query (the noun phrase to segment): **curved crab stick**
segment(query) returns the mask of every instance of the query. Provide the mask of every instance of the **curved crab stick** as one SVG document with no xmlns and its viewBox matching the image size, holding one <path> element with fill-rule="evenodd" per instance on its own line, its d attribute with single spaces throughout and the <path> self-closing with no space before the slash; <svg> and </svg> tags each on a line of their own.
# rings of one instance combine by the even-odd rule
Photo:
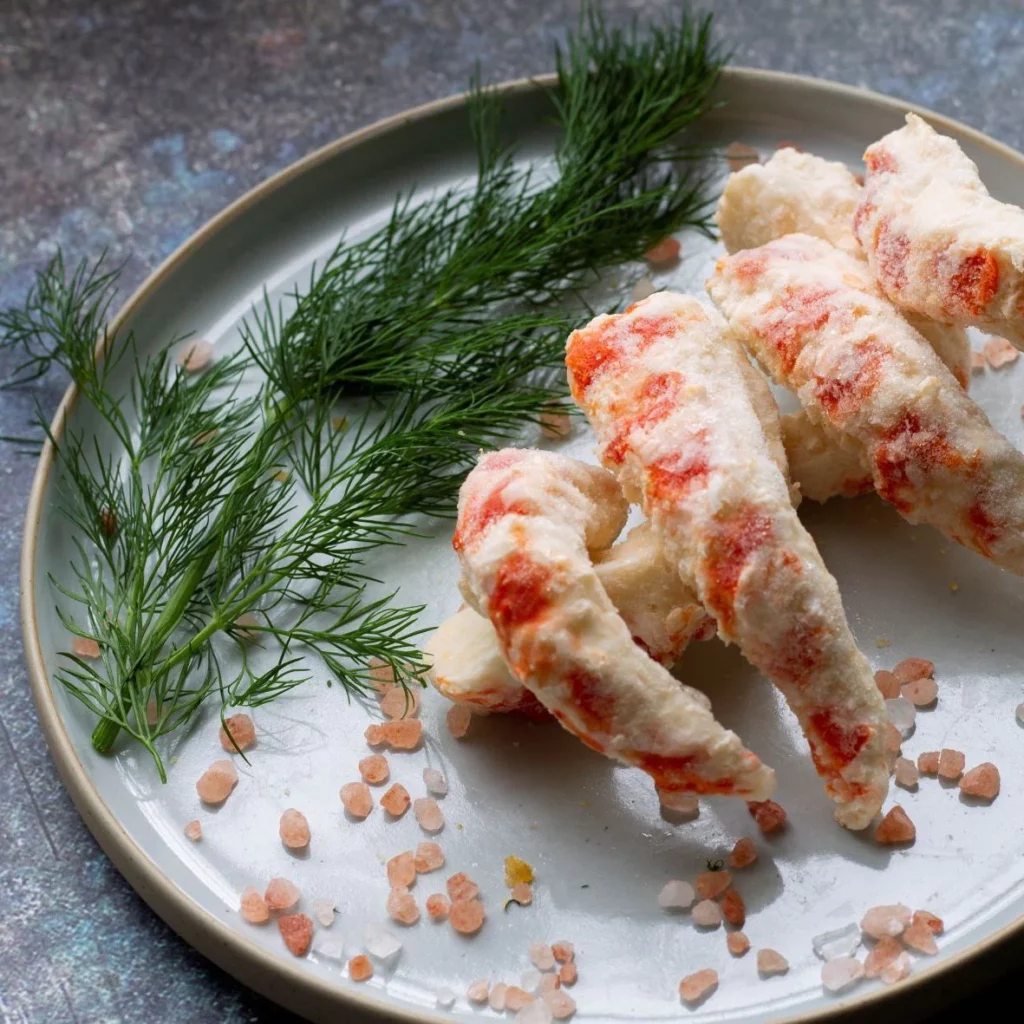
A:
<svg viewBox="0 0 1024 1024">
<path fill-rule="evenodd" d="M 884 743 L 888 718 L 871 669 L 849 632 L 838 589 L 790 502 L 785 477 L 776 464 L 748 391 L 744 353 L 729 335 L 721 318 L 687 296 L 659 292 L 616 316 L 600 316 L 568 338 L 566 359 L 571 390 L 599 438 L 602 462 L 617 474 L 626 495 L 639 501 L 684 575 L 693 576 L 704 606 L 715 616 L 722 639 L 738 643 L 746 657 L 779 687 L 799 719 L 839 821 L 850 828 L 866 828 L 880 806 L 888 789 L 889 765 Z"/>
<path fill-rule="evenodd" d="M 553 453 L 519 449 L 484 455 L 462 485 L 454 545 L 461 560 L 463 593 L 469 603 L 494 624 L 507 665 L 562 725 L 594 749 L 648 772 L 663 795 L 685 792 L 731 794 L 750 800 L 764 800 L 774 790 L 774 773 L 714 719 L 703 696 L 682 685 L 634 643 L 632 635 L 597 579 L 589 552 L 609 546 L 625 518 L 626 504 L 613 475 Z"/>
<path fill-rule="evenodd" d="M 877 492 L 911 522 L 925 522 L 1009 571 L 1024 575 L 1024 456 L 990 424 L 982 410 L 969 398 L 934 352 L 878 291 L 865 265 L 820 240 L 800 234 L 720 260 L 707 288 L 735 334 L 777 382 L 795 390 L 805 410 L 834 437 L 845 435 L 863 447 Z"/>
<path fill-rule="evenodd" d="M 880 288 L 898 306 L 941 321 L 977 327 L 1005 338 L 1018 347 L 1024 347 L 1024 209 L 992 198 L 982 182 L 976 166 L 953 139 L 938 134 L 918 116 L 908 112 L 905 126 L 876 142 L 865 151 L 866 183 L 854 219 L 855 229 Z"/>
</svg>

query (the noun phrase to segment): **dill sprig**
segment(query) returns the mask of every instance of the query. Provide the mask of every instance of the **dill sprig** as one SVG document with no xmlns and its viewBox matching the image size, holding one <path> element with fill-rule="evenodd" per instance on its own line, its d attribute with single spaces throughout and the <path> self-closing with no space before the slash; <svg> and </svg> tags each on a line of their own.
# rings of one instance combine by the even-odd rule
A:
<svg viewBox="0 0 1024 1024">
<path fill-rule="evenodd" d="M 479 169 L 473 184 L 428 197 L 400 196 L 386 225 L 362 240 L 342 240 L 285 314 L 267 298 L 243 324 L 243 351 L 189 375 L 172 362 L 172 343 L 143 359 L 133 336 L 111 337 L 103 328 L 119 278 L 100 263 L 68 272 L 59 258 L 41 273 L 23 308 L 0 315 L 2 343 L 24 355 L 12 383 L 29 383 L 57 362 L 71 376 L 102 427 L 94 438 L 82 427 L 51 436 L 60 461 L 60 506 L 77 540 L 70 585 L 53 581 L 67 603 L 59 611 L 69 632 L 98 642 L 98 662 L 69 654 L 57 678 L 100 719 L 92 737 L 96 750 L 109 751 L 121 730 L 147 748 L 164 776 L 157 740 L 188 722 L 214 692 L 222 707 L 266 703 L 311 677 L 310 654 L 352 695 L 365 691 L 373 659 L 390 665 L 404 685 L 423 683 L 418 607 L 403 607 L 373 579 L 365 563 L 372 552 L 425 532 L 432 517 L 451 516 L 459 483 L 480 449 L 508 442 L 565 390 L 557 373 L 565 337 L 587 311 L 580 295 L 603 268 L 637 257 L 653 242 L 685 225 L 710 233 L 709 183 L 694 150 L 679 135 L 709 108 L 723 58 L 709 40 L 710 19 L 687 17 L 647 34 L 611 29 L 592 11 L 556 60 L 559 82 L 550 99 L 562 133 L 552 175 L 521 163 L 502 139 L 501 107 L 496 95 L 476 84 L 469 104 Z M 349 421 L 335 429 L 339 402 Z"/>
</svg>

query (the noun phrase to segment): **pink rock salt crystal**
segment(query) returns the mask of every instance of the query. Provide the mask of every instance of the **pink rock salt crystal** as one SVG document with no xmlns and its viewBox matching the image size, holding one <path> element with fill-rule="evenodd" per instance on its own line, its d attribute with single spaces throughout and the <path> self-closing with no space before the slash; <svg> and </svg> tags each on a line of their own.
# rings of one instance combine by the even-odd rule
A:
<svg viewBox="0 0 1024 1024">
<path fill-rule="evenodd" d="M 313 907 L 314 915 L 321 926 L 326 928 L 331 926 L 335 919 L 336 913 L 336 909 L 333 901 L 325 899 L 318 899 L 313 901 Z"/>
<path fill-rule="evenodd" d="M 708 928 L 716 928 L 720 926 L 722 921 L 722 912 L 719 904 L 708 898 L 697 903 L 692 909 L 692 920 L 697 926 Z"/>
<path fill-rule="evenodd" d="M 996 766 L 990 762 L 984 762 L 964 774 L 959 783 L 960 790 L 966 795 L 988 801 L 993 800 L 998 794 L 1000 790 L 1000 775 Z"/>
<path fill-rule="evenodd" d="M 381 709 L 385 716 L 390 719 L 413 719 L 419 714 L 420 706 L 420 695 L 411 688 L 407 689 L 401 686 L 395 686 L 383 695 L 380 703 Z"/>
<path fill-rule="evenodd" d="M 386 740 L 382 725 L 375 723 L 371 723 L 366 729 L 364 733 L 364 737 L 368 745 L 373 746 L 380 746 L 384 744 Z"/>
<path fill-rule="evenodd" d="M 414 897 L 404 885 L 391 888 L 387 901 L 386 907 L 388 915 L 397 922 L 408 926 L 413 924 L 419 919 L 420 913 Z"/>
<path fill-rule="evenodd" d="M 881 979 L 885 984 L 890 985 L 902 980 L 908 976 L 911 970 L 911 961 L 909 956 L 905 951 L 901 951 L 897 957 L 881 971 Z"/>
<path fill-rule="evenodd" d="M 340 790 L 340 798 L 348 814 L 355 819 L 364 820 L 370 813 L 373 806 L 373 799 L 367 784 L 360 782 L 351 782 L 342 786 Z"/>
<path fill-rule="evenodd" d="M 362 954 L 360 954 L 351 958 L 348 963 L 349 978 L 356 982 L 364 982 L 370 979 L 373 974 L 373 967 L 368 957 Z"/>
<path fill-rule="evenodd" d="M 361 777 L 365 782 L 375 785 L 383 784 L 388 780 L 390 772 L 387 760 L 382 754 L 373 754 L 359 760 L 358 766 Z"/>
<path fill-rule="evenodd" d="M 558 963 L 565 963 L 573 961 L 575 956 L 574 944 L 563 940 L 552 943 L 551 947 L 554 958 Z"/>
<path fill-rule="evenodd" d="M 898 940 L 890 935 L 883 935 L 876 943 L 865 958 L 864 965 L 866 977 L 871 978 L 878 977 L 886 967 L 890 965 L 900 954 L 903 950 Z"/>
<path fill-rule="evenodd" d="M 403 718 L 384 722 L 380 726 L 385 742 L 395 750 L 414 750 L 419 744 L 422 737 L 422 723 L 416 718 Z"/>
<path fill-rule="evenodd" d="M 253 721 L 249 715 L 240 713 L 226 718 L 219 731 L 219 741 L 222 748 L 229 753 L 247 750 L 255 744 L 256 734 Z"/>
<path fill-rule="evenodd" d="M 693 816 L 699 816 L 700 808 L 698 797 L 691 793 L 662 789 L 657 789 L 660 804 L 662 808 L 680 815 Z"/>
<path fill-rule="evenodd" d="M 476 1004 L 484 1004 L 488 999 L 490 988 L 489 982 L 485 979 L 478 979 L 470 984 L 467 989 L 466 995 L 469 1002 Z"/>
<path fill-rule="evenodd" d="M 244 889 L 240 898 L 240 913 L 245 920 L 252 924 L 263 924 L 269 919 L 270 909 L 266 900 L 254 887 L 250 886 Z"/>
<path fill-rule="evenodd" d="M 929 751 L 920 753 L 917 760 L 917 766 L 921 774 L 934 775 L 938 773 L 940 761 L 940 752 L 936 751 Z"/>
<path fill-rule="evenodd" d="M 821 972 L 821 978 L 823 985 L 827 991 L 835 993 L 845 990 L 861 980 L 865 973 L 864 965 L 853 957 L 843 956 L 827 961 L 823 966 Z"/>
<path fill-rule="evenodd" d="M 558 973 L 558 978 L 561 985 L 571 986 L 576 983 L 578 976 L 578 969 L 575 962 L 568 962 L 560 966 Z"/>
<path fill-rule="evenodd" d="M 447 725 L 450 733 L 455 739 L 461 739 L 467 734 L 472 718 L 472 712 L 463 705 L 454 704 L 448 710 L 446 716 Z"/>
<path fill-rule="evenodd" d="M 436 833 L 444 828 L 444 816 L 436 800 L 431 797 L 423 797 L 413 800 L 413 813 L 421 828 L 427 833 Z"/>
<path fill-rule="evenodd" d="M 901 685 L 920 679 L 933 677 L 934 671 L 934 664 L 929 660 L 913 657 L 901 661 L 892 670 L 893 674 Z"/>
<path fill-rule="evenodd" d="M 430 841 L 424 841 L 417 845 L 414 856 L 414 864 L 416 872 L 421 874 L 440 869 L 445 863 L 445 857 L 442 849 L 437 843 Z"/>
<path fill-rule="evenodd" d="M 757 859 L 757 850 L 754 841 L 749 837 L 741 837 L 735 844 L 729 856 L 729 866 L 734 869 L 742 869 L 754 863 Z"/>
<path fill-rule="evenodd" d="M 683 1002 L 691 1005 L 695 1005 L 711 994 L 718 987 L 718 973 L 712 969 L 703 969 L 683 978 L 679 985 L 680 996 Z"/>
<path fill-rule="evenodd" d="M 74 636 L 71 645 L 72 653 L 81 659 L 94 660 L 100 658 L 101 654 L 101 650 L 97 641 L 91 638 L 79 636 Z"/>
<path fill-rule="evenodd" d="M 368 662 L 369 676 L 370 683 L 381 697 L 396 686 L 394 671 L 391 665 L 375 657 L 371 657 Z"/>
<path fill-rule="evenodd" d="M 885 734 L 885 749 L 890 754 L 897 755 L 900 753 L 902 745 L 902 734 L 890 721 L 884 724 Z"/>
<path fill-rule="evenodd" d="M 555 960 L 553 951 L 551 946 L 541 943 L 534 943 L 529 946 L 529 956 L 534 965 L 541 971 L 547 971 L 553 969 L 555 965 Z"/>
<path fill-rule="evenodd" d="M 300 913 L 284 915 L 278 918 L 277 924 L 285 944 L 288 949 L 294 956 L 299 957 L 305 956 L 308 952 L 312 941 L 314 930 L 313 922 L 307 915 Z"/>
<path fill-rule="evenodd" d="M 776 802 L 772 800 L 748 802 L 748 808 L 762 832 L 769 833 L 779 830 L 785 826 L 787 819 L 786 811 Z"/>
<path fill-rule="evenodd" d="M 482 903 L 477 899 L 453 901 L 449 911 L 449 920 L 454 930 L 460 934 L 471 935 L 479 931 L 485 919 L 485 913 Z"/>
<path fill-rule="evenodd" d="M 731 872 L 724 870 L 704 872 L 698 875 L 695 884 L 695 890 L 699 899 L 715 899 L 728 889 L 732 881 Z"/>
<path fill-rule="evenodd" d="M 505 994 L 508 986 L 504 983 L 499 982 L 493 986 L 490 990 L 488 998 L 488 1003 L 491 1009 L 497 1012 L 502 1012 L 505 1008 Z"/>
<path fill-rule="evenodd" d="M 227 760 L 219 760 L 212 763 L 196 783 L 196 790 L 202 802 L 213 805 L 221 804 L 227 799 L 238 781 L 238 774 L 232 762 Z"/>
<path fill-rule="evenodd" d="M 551 407 L 541 412 L 539 422 L 542 435 L 549 440 L 559 440 L 565 438 L 570 434 L 572 426 L 571 418 L 567 411 L 558 403 L 552 403 Z"/>
<path fill-rule="evenodd" d="M 199 842 L 202 838 L 202 826 L 200 820 L 193 820 L 184 825 L 184 833 L 187 838 L 193 842 Z"/>
<path fill-rule="evenodd" d="M 736 931 L 728 934 L 726 939 L 728 951 L 735 957 L 743 956 L 750 948 L 750 942 L 747 936 L 741 931 Z"/>
<path fill-rule="evenodd" d="M 186 372 L 191 373 L 198 372 L 208 366 L 213 359 L 214 351 L 213 345 L 204 339 L 193 339 L 184 346 L 178 356 L 178 362 Z"/>
<path fill-rule="evenodd" d="M 391 887 L 410 887 L 415 883 L 416 875 L 415 859 L 413 852 L 407 851 L 394 856 L 387 861 L 386 866 L 387 876 Z"/>
<path fill-rule="evenodd" d="M 927 955 L 934 955 L 939 951 L 934 936 L 928 925 L 921 920 L 916 923 L 912 922 L 902 935 L 902 940 L 905 945 L 918 952 Z"/>
<path fill-rule="evenodd" d="M 938 776 L 951 781 L 957 781 L 962 775 L 965 765 L 965 755 L 960 751 L 954 749 L 944 748 L 940 753 L 938 767 Z"/>
<path fill-rule="evenodd" d="M 560 967 L 558 972 L 541 974 L 536 991 L 542 995 L 546 992 L 553 991 L 561 987 L 561 983 L 560 972 L 562 968 Z"/>
<path fill-rule="evenodd" d="M 436 893 L 430 895 L 425 902 L 425 907 L 430 918 L 435 921 L 440 921 L 445 919 L 448 915 L 450 907 L 450 902 L 444 894 Z"/>
<path fill-rule="evenodd" d="M 465 873 L 460 872 L 451 876 L 446 883 L 446 887 L 449 897 L 454 901 L 462 901 L 474 899 L 479 895 L 479 889 L 476 883 Z"/>
<path fill-rule="evenodd" d="M 760 158 L 757 150 L 741 142 L 733 141 L 725 149 L 724 153 L 730 172 L 737 172 L 750 164 L 759 162 Z"/>
<path fill-rule="evenodd" d="M 1002 338 L 992 337 L 984 344 L 982 351 L 987 362 L 994 370 L 1016 361 L 1020 352 L 1009 342 Z"/>
<path fill-rule="evenodd" d="M 681 249 L 681 245 L 679 241 L 671 236 L 667 236 L 656 243 L 643 253 L 644 259 L 649 263 L 656 266 L 671 264 L 678 260 Z"/>
<path fill-rule="evenodd" d="M 972 374 L 975 374 L 983 372 L 986 366 L 986 362 L 984 354 L 978 351 L 972 351 L 971 356 L 971 368 Z"/>
<path fill-rule="evenodd" d="M 913 842 L 916 838 L 916 828 L 904 810 L 899 805 L 895 805 L 883 818 L 876 828 L 874 834 L 876 842 L 883 845 L 889 845 Z"/>
<path fill-rule="evenodd" d="M 888 699 L 894 699 L 900 695 L 900 684 L 893 672 L 886 670 L 878 670 L 875 674 L 875 682 L 883 698 Z"/>
<path fill-rule="evenodd" d="M 895 905 L 882 905 L 870 908 L 865 914 L 860 923 L 861 930 L 867 935 L 878 940 L 884 937 L 896 937 L 902 934 L 911 921 L 911 911 L 909 907 L 901 904 Z"/>
<path fill-rule="evenodd" d="M 929 930 L 935 935 L 943 934 L 944 926 L 942 919 L 928 911 L 924 910 L 919 910 L 914 912 L 912 919 L 912 924 L 921 924 Z"/>
<path fill-rule="evenodd" d="M 294 907 L 301 898 L 301 891 L 290 881 L 282 877 L 273 877 L 268 884 L 264 896 L 268 908 L 273 911 L 287 911 Z"/>
<path fill-rule="evenodd" d="M 894 777 L 897 784 L 905 788 L 912 789 L 918 785 L 919 779 L 919 770 L 916 764 L 912 761 L 906 758 L 901 757 L 895 762 L 894 771 Z"/>
<path fill-rule="evenodd" d="M 902 685 L 901 695 L 916 707 L 926 707 L 932 704 L 937 700 L 938 690 L 936 681 L 932 678 L 926 677 Z"/>
<path fill-rule="evenodd" d="M 288 808 L 282 814 L 279 825 L 279 833 L 282 843 L 289 849 L 297 850 L 306 848 L 309 844 L 311 836 L 309 824 L 305 816 L 295 808 Z"/>
<path fill-rule="evenodd" d="M 727 922 L 735 927 L 742 927 L 745 923 L 745 904 L 739 892 L 734 888 L 730 888 L 722 896 L 720 903 L 723 916 Z"/>
<path fill-rule="evenodd" d="M 553 1018 L 557 1020 L 567 1020 L 576 1012 L 576 1004 L 574 999 L 567 993 L 559 989 L 555 989 L 544 993 L 543 998 L 550 1010 Z"/>
<path fill-rule="evenodd" d="M 505 997 L 505 1009 L 508 1011 L 516 1012 L 535 1000 L 533 996 L 518 986 L 510 985 L 506 988 Z"/>
<path fill-rule="evenodd" d="M 533 888 L 529 883 L 521 882 L 513 886 L 510 891 L 510 898 L 521 906 L 528 906 L 532 904 L 533 898 Z"/>
<path fill-rule="evenodd" d="M 405 787 L 399 783 L 394 783 L 381 798 L 381 805 L 389 815 L 395 818 L 401 817 L 408 809 L 411 803 L 411 799 Z"/>
<path fill-rule="evenodd" d="M 436 768 L 428 767 L 423 769 L 423 777 L 428 793 L 440 797 L 447 795 L 448 791 L 448 783 L 443 774 Z"/>
<path fill-rule="evenodd" d="M 769 948 L 764 948 L 757 951 L 757 969 L 760 974 L 766 977 L 787 973 L 789 969 L 788 961 L 778 952 Z"/>
</svg>

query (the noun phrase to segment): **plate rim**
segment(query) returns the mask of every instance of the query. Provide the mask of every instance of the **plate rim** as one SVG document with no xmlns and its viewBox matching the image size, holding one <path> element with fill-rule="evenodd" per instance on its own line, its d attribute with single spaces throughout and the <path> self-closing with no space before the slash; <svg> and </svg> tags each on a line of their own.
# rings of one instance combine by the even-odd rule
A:
<svg viewBox="0 0 1024 1024">
<path fill-rule="evenodd" d="M 24 523 L 20 560 L 20 614 L 26 667 L 40 725 L 63 784 L 93 837 L 136 893 L 184 941 L 239 982 L 296 1014 L 351 1008 L 376 1019 L 422 1024 L 449 1024 L 451 1017 L 425 1008 L 397 1005 L 375 995 L 375 990 L 357 991 L 318 977 L 247 939 L 179 889 L 126 831 L 94 785 L 73 746 L 57 707 L 43 659 L 35 602 L 36 558 L 45 497 L 54 461 L 53 439 L 45 440 L 31 484 Z M 209 219 L 155 268 L 131 294 L 110 323 L 108 332 L 115 335 L 141 305 L 182 262 L 228 225 L 288 183 L 334 157 L 379 136 L 466 104 L 469 93 L 461 92 L 400 111 L 321 146 L 251 188 Z M 814 1021 L 838 1021 L 923 995 L 922 989 L 953 971 L 962 976 L 981 959 L 1024 934 L 1023 915 L 947 959 L 916 971 L 897 986 L 873 990 L 820 1009 L 777 1018 L 778 1024 L 810 1024 Z M 751 85 L 777 83 L 870 103 L 897 113 L 914 112 L 945 131 L 950 131 L 1024 168 L 1023 153 L 973 127 L 919 105 L 861 87 L 800 74 L 735 65 L 724 68 L 721 78 Z M 504 81 L 492 87 L 504 99 L 558 84 L 554 72 Z M 52 438 L 58 440 L 78 398 L 77 385 L 69 384 L 49 425 Z M 102 356 L 102 342 L 97 342 L 97 359 Z"/>
</svg>

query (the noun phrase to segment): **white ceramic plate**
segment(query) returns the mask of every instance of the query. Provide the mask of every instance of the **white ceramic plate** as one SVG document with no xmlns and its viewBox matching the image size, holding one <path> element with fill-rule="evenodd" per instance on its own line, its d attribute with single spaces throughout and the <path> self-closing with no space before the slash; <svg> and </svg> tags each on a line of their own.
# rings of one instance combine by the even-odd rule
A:
<svg viewBox="0 0 1024 1024">
<path fill-rule="evenodd" d="M 368 711 L 317 684 L 255 714 L 260 740 L 235 792 L 219 812 L 200 807 L 194 781 L 220 751 L 213 712 L 175 748 L 169 784 L 160 785 L 148 759 L 130 750 L 106 759 L 89 747 L 90 720 L 50 679 L 67 638 L 57 620 L 47 572 L 66 575 L 70 541 L 51 501 L 51 452 L 45 452 L 38 470 L 25 534 L 23 614 L 28 661 L 44 727 L 65 781 L 94 834 L 142 896 L 185 938 L 245 982 L 300 1013 L 326 1021 L 357 1010 L 419 1020 L 494 1016 L 466 1004 L 465 986 L 479 976 L 518 984 L 531 942 L 569 939 L 579 950 L 578 1019 L 590 1022 L 676 1020 L 749 1022 L 888 1007 L 897 992 L 866 984 L 841 1001 L 823 994 L 810 937 L 856 920 L 871 905 L 898 901 L 939 912 L 948 927 L 935 961 L 914 963 L 916 980 L 896 987 L 921 1007 L 927 979 L 1008 937 L 1024 905 L 1024 742 L 1013 712 L 1022 695 L 1024 585 L 925 528 L 913 529 L 874 497 L 800 509 L 840 584 L 855 634 L 878 668 L 915 654 L 935 660 L 941 693 L 937 709 L 922 713 L 904 751 L 960 747 L 971 764 L 993 759 L 1003 772 L 1003 793 L 988 809 L 965 805 L 956 789 L 925 779 L 916 793 L 893 792 L 917 824 L 918 841 L 895 853 L 836 826 L 798 729 L 772 687 L 718 641 L 692 646 L 678 672 L 712 695 L 717 715 L 779 772 L 778 798 L 790 813 L 790 827 L 776 838 L 761 839 L 741 801 L 705 800 L 699 820 L 681 826 L 662 821 L 649 779 L 592 754 L 558 727 L 495 717 L 477 721 L 464 742 L 453 741 L 444 727 L 445 702 L 430 691 L 422 713 L 429 739 L 419 753 L 390 755 L 393 777 L 421 796 L 423 766 L 438 765 L 452 783 L 444 808 L 447 869 L 416 883 L 420 902 L 452 871 L 465 870 L 481 884 L 489 917 L 481 934 L 469 941 L 425 920 L 399 932 L 405 946 L 397 965 L 362 986 L 349 981 L 342 965 L 317 952 L 300 962 L 286 952 L 276 929 L 248 927 L 236 911 L 239 890 L 277 874 L 292 877 L 307 897 L 336 900 L 339 920 L 317 937 L 343 940 L 347 956 L 360 951 L 366 923 L 386 923 L 384 860 L 425 838 L 411 816 L 388 824 L 379 808 L 361 825 L 345 820 L 337 788 L 356 777 Z M 265 285 L 277 294 L 301 279 L 344 229 L 356 235 L 385 216 L 396 190 L 449 183 L 473 172 L 462 99 L 454 98 L 393 119 L 317 152 L 235 204 L 174 255 L 132 299 L 122 317 L 148 345 L 193 329 L 226 351 L 237 344 L 237 324 Z M 848 88 L 781 75 L 732 69 L 722 85 L 727 103 L 703 128 L 718 143 L 739 139 L 768 152 L 782 139 L 856 166 L 866 144 L 899 124 L 905 105 Z M 724 932 L 699 933 L 686 916 L 661 913 L 656 898 L 665 880 L 692 877 L 746 834 L 755 834 L 761 860 L 739 878 L 753 947 L 772 946 L 790 959 L 788 975 L 759 981 L 753 953 L 736 961 L 726 952 Z M 444 527 L 437 538 L 380 559 L 373 567 L 409 601 L 427 603 L 426 622 L 435 624 L 458 608 L 456 561 Z M 961 126 L 933 117 L 939 129 L 960 138 L 996 196 L 1024 204 L 1024 162 L 1018 154 Z M 1001 430 L 1023 445 L 1024 367 L 974 377 L 972 391 Z M 533 86 L 519 82 L 506 90 L 512 120 L 526 158 L 551 153 L 544 104 Z M 534 864 L 538 878 L 534 906 L 503 913 L 502 861 L 511 852 Z M 686 235 L 682 265 L 655 283 L 699 292 L 718 247 Z M 290 856 L 277 839 L 278 816 L 288 805 L 303 809 L 314 831 L 308 856 Z M 695 1011 L 679 1006 L 679 978 L 705 966 L 720 971 L 720 991 Z M 592 460 L 591 440 L 580 427 L 562 450 Z M 460 997 L 449 1015 L 437 1010 L 435 993 L 447 986 Z M 181 834 L 184 823 L 199 816 L 206 838 L 195 846 Z M 70 395 L 65 402 L 79 427 L 93 426 Z M 623 293 L 642 268 L 623 272 Z"/>
</svg>

